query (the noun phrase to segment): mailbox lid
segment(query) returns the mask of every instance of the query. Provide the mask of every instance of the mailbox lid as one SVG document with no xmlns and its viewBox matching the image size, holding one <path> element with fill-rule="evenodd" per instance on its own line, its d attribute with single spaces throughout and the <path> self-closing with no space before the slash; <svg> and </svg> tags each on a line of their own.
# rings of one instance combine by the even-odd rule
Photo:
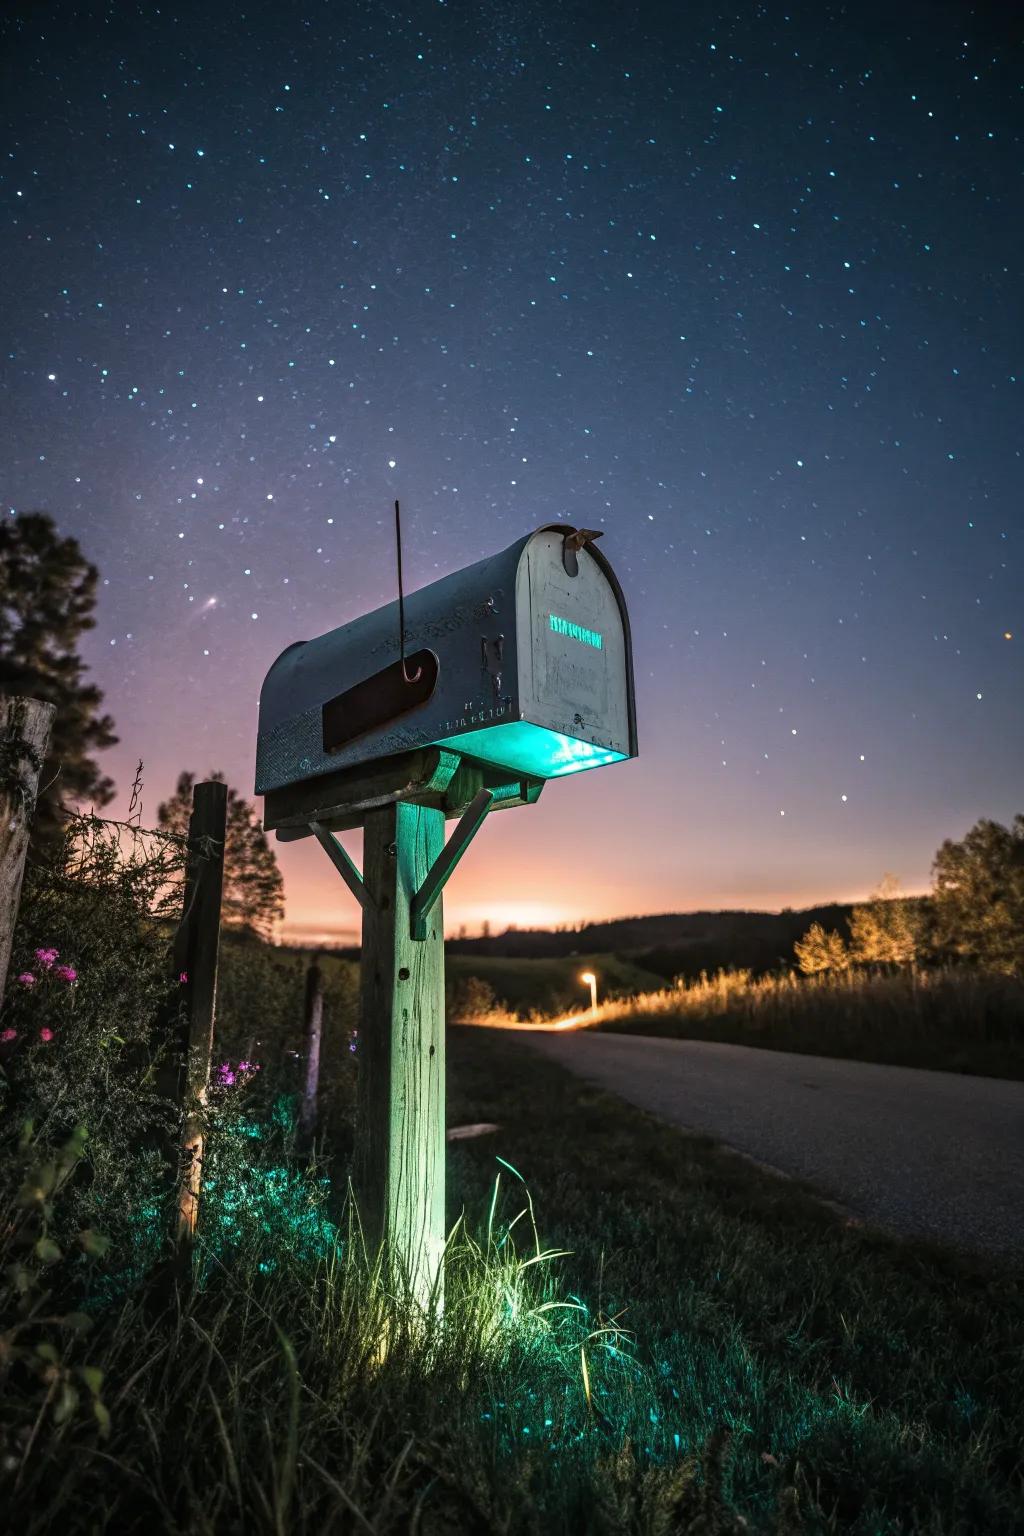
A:
<svg viewBox="0 0 1024 1536">
<path fill-rule="evenodd" d="M 622 592 L 607 560 L 593 547 L 583 547 L 570 562 L 564 558 L 565 540 L 575 530 L 552 524 L 523 540 L 516 573 L 517 718 L 438 739 L 439 744 L 514 770 L 545 778 L 560 777 L 637 755 L 631 646 L 628 619 Z"/>
</svg>

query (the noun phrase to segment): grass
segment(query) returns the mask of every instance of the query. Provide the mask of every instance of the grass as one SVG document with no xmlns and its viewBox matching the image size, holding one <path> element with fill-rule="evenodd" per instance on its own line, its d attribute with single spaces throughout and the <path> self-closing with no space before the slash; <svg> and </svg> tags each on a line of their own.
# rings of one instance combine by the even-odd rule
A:
<svg viewBox="0 0 1024 1536">
<path fill-rule="evenodd" d="M 809 977 L 785 973 L 753 979 L 748 971 L 720 972 L 715 976 L 600 1004 L 596 1027 L 613 1032 L 730 1042 L 765 1048 L 1020 1079 L 1024 1077 L 1024 984 L 1018 979 L 964 967 L 920 971 L 917 975 L 858 971 Z"/>
<path fill-rule="evenodd" d="M 456 986 L 474 976 L 490 985 L 499 1003 L 512 1012 L 527 1016 L 532 1012 L 548 1013 L 589 1004 L 589 987 L 578 980 L 581 972 L 592 971 L 597 975 L 601 994 L 632 995 L 659 986 L 659 977 L 631 961 L 612 954 L 592 954 L 542 959 L 526 959 L 450 953 L 445 956 L 448 980 Z"/>
<path fill-rule="evenodd" d="M 0 1496 L 12 1527 L 25 1535 L 96 1533 L 478 1533 L 537 1536 L 849 1532 L 861 1536 L 1010 1536 L 1024 1521 L 1020 1447 L 1024 1440 L 1024 1314 L 1020 1270 L 987 1261 L 984 1267 L 847 1227 L 798 1186 L 773 1179 L 700 1138 L 688 1137 L 575 1080 L 503 1035 L 452 1030 L 450 1120 L 498 1122 L 497 1136 L 456 1145 L 449 1156 L 450 1243 L 443 1310 L 416 1317 L 397 1288 L 365 1264 L 351 1219 L 318 1256 L 283 1239 L 258 1209 L 234 1244 L 200 1256 L 205 1284 L 179 1296 L 152 1280 L 61 1344 L 55 1358 L 13 1358 L 0 1420 Z M 111 1425 L 105 1437 L 84 1391 L 57 1424 L 52 1408 L 79 1378 L 100 1395 Z"/>
<path fill-rule="evenodd" d="M 605 1403 L 609 1445 L 620 1456 L 615 1485 L 642 1529 L 643 1470 L 671 1463 L 677 1434 L 682 1455 L 724 1430 L 731 1434 L 726 1488 L 753 1529 L 769 1528 L 778 1510 L 799 1508 L 805 1529 L 861 1532 L 998 1533 L 1024 1529 L 1024 1299 L 1021 1268 L 958 1258 L 846 1225 L 807 1191 L 759 1171 L 703 1139 L 676 1131 L 577 1080 L 501 1035 L 465 1030 L 452 1033 L 453 1115 L 497 1122 L 504 1128 L 494 1144 L 462 1143 L 453 1158 L 459 1188 L 472 1203 L 484 1189 L 495 1151 L 516 1164 L 528 1181 L 549 1241 L 572 1251 L 562 1268 L 569 1286 L 635 1333 L 635 1359 L 653 1393 L 652 1418 L 639 1438 L 631 1424 L 628 1449 L 614 1396 Z"/>
</svg>

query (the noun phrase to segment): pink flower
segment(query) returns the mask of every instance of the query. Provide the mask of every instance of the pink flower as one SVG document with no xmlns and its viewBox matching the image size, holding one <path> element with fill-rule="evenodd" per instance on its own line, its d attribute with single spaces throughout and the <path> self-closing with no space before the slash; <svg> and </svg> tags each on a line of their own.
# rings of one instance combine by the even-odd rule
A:
<svg viewBox="0 0 1024 1536">
<path fill-rule="evenodd" d="M 74 967 L 63 965 L 56 968 L 54 974 L 61 979 L 69 983 L 74 982 L 77 978 L 77 972 Z"/>
<path fill-rule="evenodd" d="M 182 971 L 180 974 L 178 979 L 180 984 L 186 984 L 188 981 L 188 975 L 187 971 Z"/>
<path fill-rule="evenodd" d="M 54 948 L 40 948 L 35 951 L 35 957 L 40 964 L 48 969 L 50 968 L 59 956 L 59 951 Z"/>
<path fill-rule="evenodd" d="M 40 1029 L 39 1034 L 42 1041 L 49 1043 L 54 1037 L 53 1032 L 49 1027 L 44 1027 Z"/>
<path fill-rule="evenodd" d="M 18 975 L 17 980 L 19 983 L 27 987 L 35 986 L 37 978 L 31 973 L 25 972 Z"/>
<path fill-rule="evenodd" d="M 0 1042 L 4 1043 L 8 1043 L 17 1038 L 17 1030 L 13 1028 L 9 1027 L 0 1032 Z"/>
</svg>

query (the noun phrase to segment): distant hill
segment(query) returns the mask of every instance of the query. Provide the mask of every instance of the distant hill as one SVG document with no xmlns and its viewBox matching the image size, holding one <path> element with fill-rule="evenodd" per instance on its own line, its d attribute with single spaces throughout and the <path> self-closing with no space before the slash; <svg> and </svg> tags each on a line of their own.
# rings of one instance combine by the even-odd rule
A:
<svg viewBox="0 0 1024 1536">
<path fill-rule="evenodd" d="M 462 985 L 471 977 L 488 983 L 500 1005 L 526 1016 L 534 1009 L 546 1014 L 585 1008 L 589 1003 L 590 989 L 580 981 L 581 972 L 593 970 L 597 975 L 600 998 L 634 995 L 659 990 L 663 977 L 640 967 L 629 958 L 610 952 L 534 958 L 453 954 L 447 956 L 446 983 L 450 997 L 449 1018 L 457 1017 Z"/>
<path fill-rule="evenodd" d="M 793 945 L 815 921 L 846 936 L 851 905 L 836 903 L 797 911 L 788 909 L 781 912 L 729 911 L 664 914 L 623 918 L 585 925 L 576 930 L 513 929 L 485 938 L 449 939 L 445 945 L 449 955 L 539 959 L 580 955 L 613 954 L 667 980 L 677 975 L 696 977 L 701 971 L 732 967 L 763 973 L 794 962 Z"/>
</svg>

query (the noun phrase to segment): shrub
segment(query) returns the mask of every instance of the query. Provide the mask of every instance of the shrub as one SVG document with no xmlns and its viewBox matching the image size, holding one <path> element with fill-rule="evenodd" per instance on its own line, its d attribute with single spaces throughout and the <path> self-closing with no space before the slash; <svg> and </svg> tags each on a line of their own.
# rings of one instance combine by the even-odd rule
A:
<svg viewBox="0 0 1024 1536">
<path fill-rule="evenodd" d="M 795 941 L 794 952 L 800 969 L 804 974 L 811 975 L 831 971 L 843 971 L 849 967 L 850 956 L 839 933 L 834 930 L 826 932 L 820 923 L 813 923 L 803 939 Z"/>
<path fill-rule="evenodd" d="M 472 975 L 463 978 L 450 988 L 447 1009 L 448 1016 L 454 1020 L 472 1020 L 489 1016 L 497 1012 L 499 1008 L 498 1000 L 493 986 L 484 979 Z"/>
<path fill-rule="evenodd" d="M 26 873 L 11 974 L 0 1025 L 0 1184 L 8 1197 L 15 1166 L 14 1142 L 23 1143 L 22 1154 L 46 1165 L 73 1133 L 82 1132 L 85 1148 L 74 1177 L 65 1182 L 51 1218 L 58 1243 L 70 1232 L 95 1226 L 126 1238 L 159 1171 L 162 1145 L 173 1124 L 172 1107 L 159 1091 L 158 1070 L 167 1057 L 167 1035 L 154 1024 L 173 1015 L 175 997 L 171 971 L 169 924 L 162 919 L 179 898 L 180 852 L 177 843 L 124 833 L 92 818 L 75 818 L 46 861 L 33 861 Z"/>
</svg>

